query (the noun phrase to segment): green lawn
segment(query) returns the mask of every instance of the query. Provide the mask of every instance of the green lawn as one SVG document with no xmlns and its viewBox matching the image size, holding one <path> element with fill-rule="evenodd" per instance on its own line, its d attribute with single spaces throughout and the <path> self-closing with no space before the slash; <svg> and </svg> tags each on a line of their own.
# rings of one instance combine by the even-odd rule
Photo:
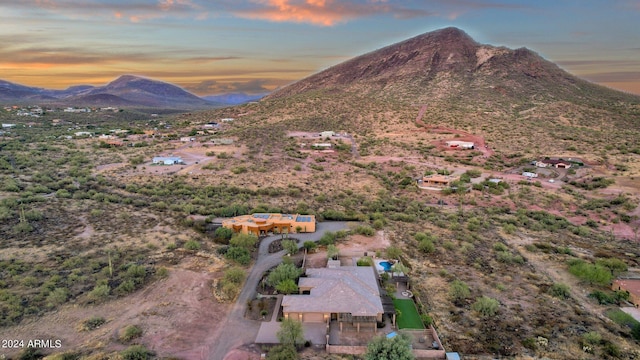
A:
<svg viewBox="0 0 640 360">
<path fill-rule="evenodd" d="M 400 311 L 400 316 L 397 317 L 397 324 L 399 329 L 407 328 L 410 329 L 424 329 L 424 326 L 421 320 L 414 303 L 412 299 L 393 299 L 394 307 Z"/>
</svg>

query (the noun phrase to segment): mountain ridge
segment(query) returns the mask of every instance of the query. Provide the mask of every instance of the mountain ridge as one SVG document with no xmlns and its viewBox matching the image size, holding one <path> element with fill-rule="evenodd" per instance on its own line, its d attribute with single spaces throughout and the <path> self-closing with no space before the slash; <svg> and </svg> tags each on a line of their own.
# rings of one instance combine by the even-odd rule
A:
<svg viewBox="0 0 640 360">
<path fill-rule="evenodd" d="M 179 108 L 202 109 L 220 106 L 224 104 L 203 99 L 175 85 L 165 82 L 134 75 L 123 75 L 102 86 L 80 85 L 71 86 L 63 90 L 57 90 L 25 86 L 0 79 L 0 102 L 38 102 L 42 104 L 65 105 L 93 105 L 157 107 L 162 108 Z"/>
</svg>

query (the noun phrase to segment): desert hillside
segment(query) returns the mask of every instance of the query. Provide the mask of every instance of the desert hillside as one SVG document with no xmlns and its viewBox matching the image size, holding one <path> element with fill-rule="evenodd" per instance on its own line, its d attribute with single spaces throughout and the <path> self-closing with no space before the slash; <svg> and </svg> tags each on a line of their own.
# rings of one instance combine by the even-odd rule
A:
<svg viewBox="0 0 640 360">
<path fill-rule="evenodd" d="M 34 120 L 2 111 L 2 123 L 16 125 L 2 129 L 0 137 L 0 331 L 2 338 L 32 336 L 62 338 L 66 348 L 42 350 L 40 354 L 55 352 L 77 358 L 110 356 L 139 343 L 160 357 L 191 358 L 213 354 L 220 330 L 210 328 L 248 304 L 233 303 L 243 284 L 229 280 L 231 272 L 249 274 L 259 254 L 256 245 L 245 263 L 228 256 L 229 241 L 214 230 L 221 218 L 258 212 L 313 214 L 321 221 L 347 221 L 349 228 L 318 249 L 323 253 L 333 241 L 342 249 L 383 238 L 389 245 L 379 255 L 396 254 L 406 267 L 421 311 L 431 319 L 446 349 L 462 353 L 466 358 L 637 359 L 640 325 L 621 314 L 625 296 L 609 289 L 613 278 L 631 274 L 639 267 L 640 189 L 640 98 L 592 84 L 575 77 L 527 49 L 511 49 L 479 44 L 459 29 L 449 28 L 426 34 L 362 55 L 292 84 L 255 103 L 201 112 L 183 113 L 129 109 L 117 112 L 65 113 L 53 110 Z M 176 165 L 153 164 L 154 157 L 180 158 Z M 447 178 L 446 186 L 426 186 L 437 175 Z M 303 355 L 312 358 L 341 358 L 310 350 Z M 134 338 L 125 336 L 130 325 L 141 329 Z M 244 350 L 257 352 L 257 347 L 245 343 Z M 473 144 L 467 150 L 456 142 Z"/>
</svg>

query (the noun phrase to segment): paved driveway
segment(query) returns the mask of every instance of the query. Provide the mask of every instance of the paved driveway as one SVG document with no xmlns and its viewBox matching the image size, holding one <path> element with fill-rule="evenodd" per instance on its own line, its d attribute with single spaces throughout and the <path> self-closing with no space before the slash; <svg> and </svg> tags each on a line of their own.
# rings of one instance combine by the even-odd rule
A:
<svg viewBox="0 0 640 360">
<path fill-rule="evenodd" d="M 268 249 L 270 243 L 282 237 L 278 235 L 273 235 L 265 238 L 260 242 L 257 259 L 248 276 L 244 286 L 231 310 L 225 320 L 219 324 L 212 324 L 213 330 L 216 334 L 217 341 L 210 346 L 208 360 L 223 360 L 225 355 L 231 350 L 245 344 L 254 343 L 262 322 L 244 319 L 244 310 L 248 301 L 254 298 L 257 286 L 264 273 L 271 268 L 277 266 L 285 252 L 281 251 L 277 253 L 269 254 Z M 318 241 L 327 230 L 333 232 L 347 228 L 347 222 L 322 222 L 317 224 L 315 233 L 294 234 L 300 240 L 299 247 L 306 241 Z"/>
</svg>

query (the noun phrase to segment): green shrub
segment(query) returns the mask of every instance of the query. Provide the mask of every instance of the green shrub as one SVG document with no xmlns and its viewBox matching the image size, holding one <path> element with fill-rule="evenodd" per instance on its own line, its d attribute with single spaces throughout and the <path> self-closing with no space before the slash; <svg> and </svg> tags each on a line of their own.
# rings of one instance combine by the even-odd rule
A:
<svg viewBox="0 0 640 360">
<path fill-rule="evenodd" d="M 200 250 L 201 246 L 199 242 L 195 240 L 189 240 L 184 244 L 184 248 L 187 250 L 194 251 Z"/>
<path fill-rule="evenodd" d="M 141 328 L 139 326 L 135 325 L 130 325 L 125 328 L 120 335 L 119 338 L 121 341 L 126 343 L 131 341 L 132 340 L 141 336 L 143 332 Z"/>
<path fill-rule="evenodd" d="M 365 256 L 357 260 L 357 266 L 372 266 L 373 262 L 374 261 L 370 258 L 372 257 Z"/>
<path fill-rule="evenodd" d="M 90 331 L 98 328 L 102 325 L 106 323 L 106 319 L 102 317 L 99 317 L 95 316 L 90 318 L 83 321 L 82 325 L 82 329 L 86 331 Z"/>
<path fill-rule="evenodd" d="M 420 242 L 418 245 L 419 250 L 420 250 L 425 253 L 433 253 L 435 250 L 435 246 L 431 240 L 429 239 L 425 239 L 421 241 Z"/>
<path fill-rule="evenodd" d="M 373 227 L 363 225 L 359 225 L 361 226 L 357 226 L 354 230 L 354 233 L 361 235 L 368 236 L 373 236 L 375 233 L 375 229 L 371 228 Z"/>
<path fill-rule="evenodd" d="M 247 234 L 237 233 L 232 236 L 229 242 L 230 245 L 247 249 L 248 250 L 252 250 L 256 245 L 259 239 L 255 235 L 251 234 Z"/>
<path fill-rule="evenodd" d="M 592 331 L 590 332 L 584 333 L 582 337 L 584 342 L 588 344 L 595 345 L 596 345 L 600 343 L 602 339 L 601 335 L 597 332 L 596 331 Z"/>
<path fill-rule="evenodd" d="M 500 242 L 495 242 L 493 246 L 493 249 L 498 252 L 503 252 L 508 251 L 508 247 L 504 244 Z"/>
<path fill-rule="evenodd" d="M 583 260 L 578 259 L 574 259 L 569 262 L 569 272 L 582 280 L 591 284 L 595 284 L 604 286 L 608 286 L 612 279 L 612 273 L 607 267 L 600 265 L 587 263 Z"/>
<path fill-rule="evenodd" d="M 559 283 L 554 283 L 549 289 L 549 293 L 553 296 L 559 298 L 566 299 L 570 297 L 571 295 L 570 288 L 568 285 Z"/>
<path fill-rule="evenodd" d="M 110 289 L 109 285 L 105 284 L 101 284 L 103 285 L 96 285 L 93 290 L 91 290 L 88 294 L 88 298 L 92 301 L 96 302 L 105 300 L 108 297 L 110 293 Z"/>
<path fill-rule="evenodd" d="M 467 284 L 461 281 L 456 279 L 450 284 L 449 289 L 449 298 L 457 305 L 461 305 L 463 301 L 469 297 L 471 293 L 469 288 Z"/>
<path fill-rule="evenodd" d="M 499 309 L 500 304 L 497 300 L 486 296 L 481 296 L 483 297 L 477 298 L 476 302 L 472 305 L 472 309 L 476 311 L 483 317 L 492 317 L 496 315 Z"/>
<path fill-rule="evenodd" d="M 313 251 L 317 248 L 317 244 L 313 241 L 306 241 L 303 243 L 303 247 L 309 252 L 311 252 Z"/>
<path fill-rule="evenodd" d="M 248 265 L 251 260 L 250 252 L 246 248 L 235 246 L 230 246 L 225 254 L 225 257 L 230 260 L 234 261 L 242 265 Z"/>
<path fill-rule="evenodd" d="M 237 284 L 241 284 L 244 280 L 246 276 L 246 274 L 244 270 L 238 267 L 233 267 L 225 271 L 224 277 L 224 281 L 233 283 Z"/>
<path fill-rule="evenodd" d="M 152 359 L 155 354 L 142 345 L 133 345 L 120 352 L 120 354 L 123 360 L 145 360 Z"/>
</svg>

